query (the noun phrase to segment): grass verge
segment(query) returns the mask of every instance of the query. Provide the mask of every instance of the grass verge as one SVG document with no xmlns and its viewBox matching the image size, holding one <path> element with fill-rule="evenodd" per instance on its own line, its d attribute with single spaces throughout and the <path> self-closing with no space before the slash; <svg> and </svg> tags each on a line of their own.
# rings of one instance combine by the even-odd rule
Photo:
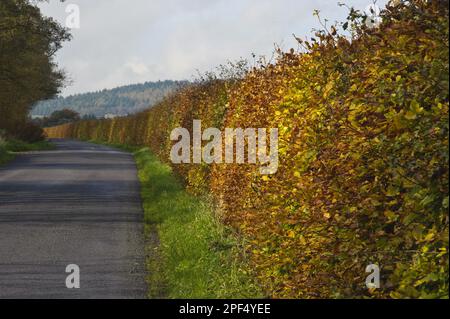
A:
<svg viewBox="0 0 450 319">
<path fill-rule="evenodd" d="M 12 152 L 23 152 L 32 151 L 47 150 L 51 150 L 55 148 L 53 144 L 46 140 L 33 143 L 29 143 L 19 140 L 14 140 L 16 139 L 12 140 L 9 140 L 5 143 L 5 147 L 7 151 Z"/>
<path fill-rule="evenodd" d="M 0 166 L 7 163 L 15 158 L 15 153 L 20 152 L 34 151 L 45 150 L 49 150 L 54 149 L 54 145 L 47 141 L 42 141 L 34 143 L 28 143 L 23 141 L 17 140 L 0 140 Z"/>
<path fill-rule="evenodd" d="M 214 213 L 213 207 L 208 200 L 198 198 L 187 193 L 181 184 L 174 176 L 169 166 L 160 162 L 147 148 L 138 149 L 121 145 L 111 145 L 133 152 L 136 160 L 141 187 L 147 237 L 157 232 L 157 239 L 151 238 L 149 242 L 147 263 L 149 274 L 149 298 L 259 298 L 263 297 L 259 288 L 248 273 L 248 266 L 242 256 L 241 244 L 237 236 L 227 227 L 221 223 Z"/>
<path fill-rule="evenodd" d="M 14 159 L 14 155 L 9 152 L 1 145 L 0 146 L 0 165 L 3 165 L 7 163 L 13 159 Z"/>
</svg>

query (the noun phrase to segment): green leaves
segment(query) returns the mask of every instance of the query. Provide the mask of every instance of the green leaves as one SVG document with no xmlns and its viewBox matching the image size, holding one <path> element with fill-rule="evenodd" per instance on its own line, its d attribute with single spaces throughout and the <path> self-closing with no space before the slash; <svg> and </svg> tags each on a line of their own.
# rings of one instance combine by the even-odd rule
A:
<svg viewBox="0 0 450 319">
<path fill-rule="evenodd" d="M 405 115 L 405 118 L 409 120 L 415 120 L 424 110 L 419 104 L 416 100 L 412 100 L 410 106 L 409 111 L 408 109 Z"/>
<path fill-rule="evenodd" d="M 269 296 L 294 298 L 347 297 L 392 298 L 448 298 L 448 162 L 449 156 L 448 87 L 440 84 L 448 80 L 448 8 L 440 2 L 418 0 L 410 4 L 406 2 L 387 10 L 379 29 L 367 30 L 357 26 L 357 13 L 353 12 L 352 27 L 356 38 L 351 41 L 337 35 L 311 47 L 306 54 L 281 53 L 276 63 L 251 71 L 240 81 L 229 83 L 214 81 L 186 88 L 149 111 L 135 116 L 108 121 L 82 123 L 46 130 L 52 136 L 79 137 L 97 135 L 106 140 L 147 145 L 163 159 L 168 159 L 169 131 L 198 119 L 219 127 L 280 127 L 280 164 L 277 175 L 262 179 L 256 168 L 248 165 L 172 166 L 183 179 L 191 192 L 212 195 L 220 208 L 222 220 L 237 229 L 246 239 L 245 251 L 249 254 L 257 279 Z M 370 291 L 364 288 L 365 267 L 374 260 L 382 264 L 382 289 Z M 424 34 L 424 26 L 431 31 Z"/>
<path fill-rule="evenodd" d="M 22 130 L 26 130 L 26 124 L 28 113 L 36 102 L 40 100 L 48 99 L 56 95 L 63 84 L 65 76 L 63 71 L 58 70 L 53 57 L 64 41 L 70 40 L 70 33 L 53 19 L 43 16 L 35 1 L 25 0 L 2 0 L 0 4 L 0 121 L 0 129 L 6 130 L 8 134 L 18 137 Z"/>
</svg>

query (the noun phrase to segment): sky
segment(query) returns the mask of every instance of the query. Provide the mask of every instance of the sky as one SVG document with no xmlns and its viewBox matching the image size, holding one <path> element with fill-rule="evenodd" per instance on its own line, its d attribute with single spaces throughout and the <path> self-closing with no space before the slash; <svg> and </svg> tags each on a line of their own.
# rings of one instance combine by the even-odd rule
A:
<svg viewBox="0 0 450 319">
<path fill-rule="evenodd" d="M 317 19 L 312 13 L 317 8 L 321 13 L 321 17 L 333 21 L 344 21 L 349 9 L 338 6 L 338 0 L 140 0 L 69 0 L 63 3 L 56 0 L 50 0 L 39 5 L 44 15 L 50 16 L 65 25 L 67 20 L 73 24 L 73 13 L 71 5 L 76 4 L 79 9 L 79 28 L 70 29 L 74 38 L 57 53 L 56 61 L 60 67 L 66 71 L 72 83 L 61 91 L 63 96 L 67 95 L 113 88 L 119 86 L 148 81 L 169 80 L 191 80 L 197 73 L 214 70 L 218 65 L 243 58 L 253 62 L 252 54 L 272 58 L 275 44 L 285 50 L 299 47 L 291 34 L 302 37 L 311 36 L 313 28 L 321 28 Z M 364 11 L 374 0 L 339 0 Z M 377 4 L 382 7 L 388 0 L 378 0 Z"/>
</svg>

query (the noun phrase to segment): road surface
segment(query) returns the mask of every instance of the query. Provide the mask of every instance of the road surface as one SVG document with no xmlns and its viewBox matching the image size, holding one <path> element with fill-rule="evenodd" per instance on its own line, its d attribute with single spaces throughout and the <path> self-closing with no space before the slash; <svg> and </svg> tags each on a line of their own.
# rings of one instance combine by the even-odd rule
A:
<svg viewBox="0 0 450 319">
<path fill-rule="evenodd" d="M 10 164 L 0 167 L 0 298 L 146 298 L 143 217 L 136 168 L 132 155 L 106 147 L 77 141 L 54 140 L 57 150 L 23 154 Z M 76 264 L 80 270 L 80 289 L 67 289 L 66 278 L 72 273 L 66 273 L 66 266 Z"/>
</svg>

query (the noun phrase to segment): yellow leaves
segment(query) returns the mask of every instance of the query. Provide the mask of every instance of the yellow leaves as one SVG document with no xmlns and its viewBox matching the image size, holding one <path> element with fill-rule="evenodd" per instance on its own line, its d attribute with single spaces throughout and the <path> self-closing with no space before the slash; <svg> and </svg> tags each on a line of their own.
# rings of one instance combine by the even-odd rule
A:
<svg viewBox="0 0 450 319">
<path fill-rule="evenodd" d="M 438 252 L 439 250 L 439 252 L 437 256 L 438 258 L 441 257 L 446 256 L 448 253 L 448 249 L 446 247 L 443 247 L 439 248 Z"/>
<path fill-rule="evenodd" d="M 307 242 L 303 235 L 300 235 L 299 238 L 299 240 L 302 245 L 306 245 L 307 243 Z"/>
<path fill-rule="evenodd" d="M 325 99 L 328 98 L 333 88 L 335 83 L 333 82 L 335 81 L 330 81 L 330 83 L 329 81 L 325 87 L 323 94 L 323 98 Z"/>
<path fill-rule="evenodd" d="M 410 109 L 413 113 L 418 114 L 422 113 L 424 110 L 424 108 L 420 106 L 420 105 L 416 99 L 412 100 L 410 105 Z"/>
<path fill-rule="evenodd" d="M 360 122 L 358 117 L 360 112 L 358 109 L 359 105 L 351 105 L 355 108 L 348 114 L 348 120 L 352 127 L 359 130 L 360 128 Z"/>
<path fill-rule="evenodd" d="M 424 237 L 424 241 L 430 242 L 434 240 L 435 238 L 435 234 L 436 236 L 435 232 L 430 232 Z"/>
<path fill-rule="evenodd" d="M 351 93 L 357 91 L 358 87 L 357 84 L 353 84 L 350 88 L 350 90 L 349 90 Z"/>
<path fill-rule="evenodd" d="M 389 185 L 387 189 L 385 195 L 386 193 L 386 196 L 390 197 L 394 197 L 398 195 L 400 193 L 398 187 L 391 185 Z"/>
<path fill-rule="evenodd" d="M 387 210 L 389 211 L 385 211 L 384 214 L 388 220 L 390 222 L 394 222 L 398 220 L 399 216 L 395 213 L 391 211 Z"/>
<path fill-rule="evenodd" d="M 407 111 L 405 115 L 404 115 L 406 119 L 411 120 L 415 120 L 419 114 L 423 113 L 424 109 L 420 106 L 418 102 L 415 99 L 411 101 L 409 110 Z"/>
<path fill-rule="evenodd" d="M 224 220 L 237 229 L 243 225 L 242 233 L 251 240 L 251 257 L 263 284 L 292 298 L 303 293 L 307 296 L 331 296 L 327 285 L 323 285 L 322 278 L 335 278 L 336 289 L 345 296 L 348 287 L 362 284 L 351 271 L 346 273 L 343 269 L 353 269 L 351 258 L 361 261 L 368 257 L 367 252 L 380 252 L 380 257 L 393 275 L 392 289 L 398 289 L 407 276 L 414 282 L 416 274 L 443 261 L 435 253 L 436 247 L 443 247 L 439 254 L 448 254 L 448 243 L 443 242 L 442 221 L 448 220 L 448 158 L 448 139 L 443 137 L 448 129 L 448 91 L 442 92 L 430 86 L 440 83 L 443 73 L 433 78 L 428 72 L 417 72 L 413 70 L 429 70 L 430 66 L 412 51 L 402 55 L 394 42 L 402 28 L 391 28 L 391 39 L 382 34 L 366 48 L 355 40 L 353 51 L 340 48 L 342 54 L 336 55 L 333 47 L 301 57 L 295 63 L 279 60 L 275 70 L 257 70 L 228 92 L 224 103 L 214 103 L 216 94 L 186 96 L 180 105 L 177 99 L 165 107 L 168 113 L 175 112 L 176 117 L 160 116 L 154 125 L 147 129 L 148 142 L 155 151 L 168 147 L 164 138 L 170 130 L 157 125 L 189 123 L 193 115 L 225 127 L 254 127 L 272 125 L 279 128 L 280 138 L 279 150 L 280 160 L 279 174 L 273 177 L 256 175 L 252 166 L 245 165 L 205 167 L 204 178 L 193 184 L 189 172 L 198 170 L 197 166 L 173 168 L 195 188 L 205 187 L 223 207 Z M 413 257 L 406 249 L 421 249 L 433 258 L 422 268 L 412 263 Z M 217 105 L 227 105 L 224 119 L 216 110 Z M 380 289 L 373 296 L 390 296 Z M 343 75 L 342 82 L 335 73 L 337 68 Z M 124 125 L 118 120 L 114 133 Z M 409 294 L 393 292 L 393 296 L 401 297 Z M 433 42 L 431 49 L 436 50 L 440 43 Z M 285 260 L 291 260 L 288 268 Z M 319 266 L 321 277 L 316 272 Z"/>
<path fill-rule="evenodd" d="M 405 118 L 409 120 L 415 120 L 417 118 L 417 114 L 411 111 L 407 111 L 405 115 Z"/>
</svg>

